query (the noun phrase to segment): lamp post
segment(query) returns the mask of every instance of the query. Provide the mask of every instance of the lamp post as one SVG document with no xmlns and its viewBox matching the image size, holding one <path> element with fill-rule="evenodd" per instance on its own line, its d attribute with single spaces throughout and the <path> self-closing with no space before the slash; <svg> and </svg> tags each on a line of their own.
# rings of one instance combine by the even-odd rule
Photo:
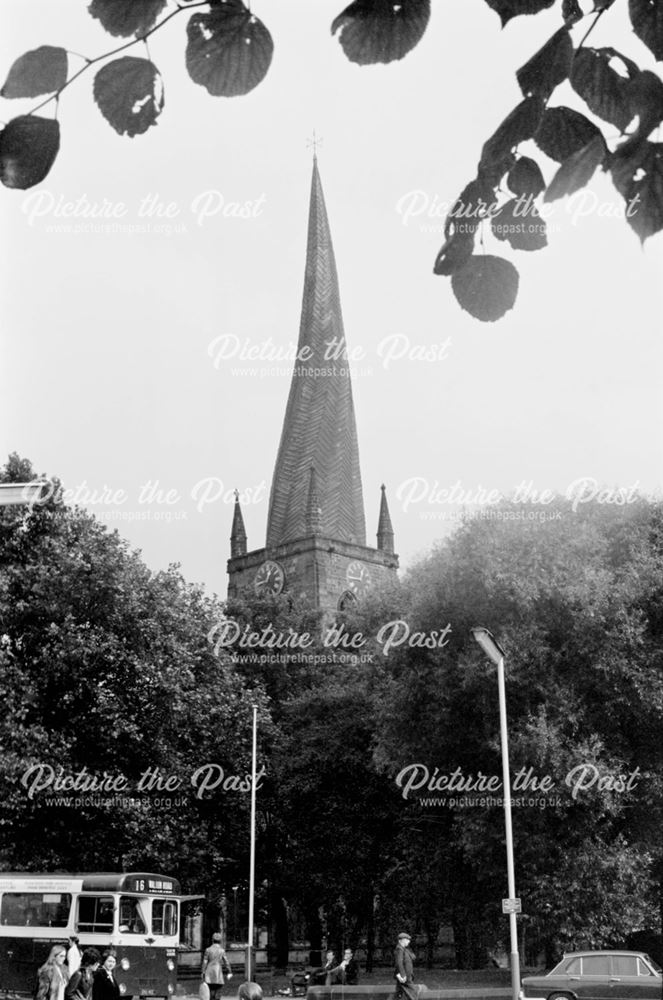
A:
<svg viewBox="0 0 663 1000">
<path fill-rule="evenodd" d="M 252 739 L 252 763 L 250 853 L 249 898 L 248 931 L 248 944 L 246 968 L 247 981 L 252 982 L 254 977 L 254 956 L 253 951 L 254 941 L 255 867 L 255 854 L 256 838 L 255 834 L 256 818 L 257 751 L 257 715 L 258 707 L 254 703 L 253 708 Z"/>
<path fill-rule="evenodd" d="M 237 894 L 239 887 L 239 885 L 232 886 L 233 896 L 233 937 L 236 942 L 238 940 L 237 919 Z"/>
<path fill-rule="evenodd" d="M 503 800 L 504 804 L 509 905 L 511 982 L 513 1000 L 518 1000 L 520 988 L 520 977 L 516 912 L 516 906 L 511 807 L 511 790 L 509 764 L 506 701 L 504 671 L 504 661 L 505 653 L 489 630 L 483 627 L 478 626 L 471 629 L 471 635 L 491 661 L 497 666 L 503 782 Z"/>
</svg>

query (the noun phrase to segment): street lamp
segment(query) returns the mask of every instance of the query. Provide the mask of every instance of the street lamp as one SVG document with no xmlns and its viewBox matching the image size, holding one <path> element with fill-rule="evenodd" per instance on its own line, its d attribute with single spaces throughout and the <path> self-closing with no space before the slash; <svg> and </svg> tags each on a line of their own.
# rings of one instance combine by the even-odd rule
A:
<svg viewBox="0 0 663 1000">
<path fill-rule="evenodd" d="M 509 899 L 508 907 L 510 930 L 510 956 L 512 991 L 512 1000 L 518 1000 L 520 988 L 520 975 L 516 915 L 517 906 L 515 888 L 511 807 L 511 791 L 509 765 L 506 703 L 504 669 L 504 651 L 489 630 L 483 627 L 478 626 L 471 629 L 471 635 L 489 659 L 497 666 L 503 779 L 503 794 L 505 821 L 508 890 Z"/>
</svg>

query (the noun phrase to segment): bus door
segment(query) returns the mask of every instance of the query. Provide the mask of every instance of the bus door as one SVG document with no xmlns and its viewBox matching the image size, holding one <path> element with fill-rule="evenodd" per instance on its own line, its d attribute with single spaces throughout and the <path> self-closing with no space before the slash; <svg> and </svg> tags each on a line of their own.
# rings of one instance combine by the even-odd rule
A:
<svg viewBox="0 0 663 1000">
<path fill-rule="evenodd" d="M 192 969 L 199 971 L 201 964 L 204 947 L 203 936 L 203 928 L 204 910 L 206 901 L 204 896 L 197 895 L 195 896 L 180 896 L 180 931 L 178 951 L 178 966 L 181 970 Z"/>
</svg>

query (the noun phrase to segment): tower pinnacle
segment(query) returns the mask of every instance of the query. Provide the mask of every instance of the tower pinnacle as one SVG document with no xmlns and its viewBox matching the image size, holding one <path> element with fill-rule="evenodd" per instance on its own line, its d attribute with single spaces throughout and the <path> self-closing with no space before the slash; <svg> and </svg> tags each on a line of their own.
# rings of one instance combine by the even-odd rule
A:
<svg viewBox="0 0 663 1000">
<path fill-rule="evenodd" d="M 239 498 L 239 492 L 235 489 L 235 496 L 233 518 L 231 533 L 231 558 L 233 557 L 245 555 L 247 551 L 247 536 L 244 524 Z"/>
<path fill-rule="evenodd" d="M 377 548 L 389 554 L 394 554 L 394 533 L 390 516 L 386 495 L 386 488 L 383 483 L 381 486 L 381 496 L 377 534 Z"/>
</svg>

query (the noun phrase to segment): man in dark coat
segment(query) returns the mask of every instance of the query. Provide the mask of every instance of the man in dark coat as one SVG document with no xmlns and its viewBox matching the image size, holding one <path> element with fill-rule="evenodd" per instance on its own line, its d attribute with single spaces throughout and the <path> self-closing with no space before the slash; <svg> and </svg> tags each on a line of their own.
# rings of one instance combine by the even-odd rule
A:
<svg viewBox="0 0 663 1000">
<path fill-rule="evenodd" d="M 395 960 L 396 1000 L 418 1000 L 418 989 L 414 982 L 413 969 L 414 955 L 409 946 L 411 939 L 409 933 L 403 932 L 398 935 L 398 941 L 394 956 Z"/>
</svg>

